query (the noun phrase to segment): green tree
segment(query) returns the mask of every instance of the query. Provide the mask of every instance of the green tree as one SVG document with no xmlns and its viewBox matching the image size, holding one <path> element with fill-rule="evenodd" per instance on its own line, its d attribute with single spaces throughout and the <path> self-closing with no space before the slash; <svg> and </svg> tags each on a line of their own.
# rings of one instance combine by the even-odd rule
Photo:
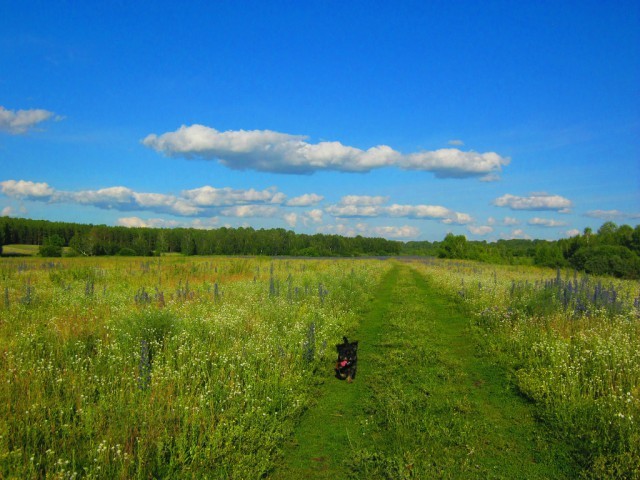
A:
<svg viewBox="0 0 640 480">
<path fill-rule="evenodd" d="M 61 236 L 57 234 L 52 235 L 44 238 L 43 243 L 39 249 L 39 255 L 43 257 L 61 257 L 63 249 L 64 244 L 64 240 Z"/>
<path fill-rule="evenodd" d="M 555 243 L 550 243 L 546 242 L 538 245 L 536 249 L 536 253 L 534 259 L 534 264 L 536 265 L 554 268 L 561 267 L 566 265 L 566 261 L 559 246 Z"/>
<path fill-rule="evenodd" d="M 468 247 L 466 237 L 463 235 L 456 235 L 448 233 L 442 243 L 439 254 L 439 258 L 462 259 L 466 258 Z"/>
</svg>

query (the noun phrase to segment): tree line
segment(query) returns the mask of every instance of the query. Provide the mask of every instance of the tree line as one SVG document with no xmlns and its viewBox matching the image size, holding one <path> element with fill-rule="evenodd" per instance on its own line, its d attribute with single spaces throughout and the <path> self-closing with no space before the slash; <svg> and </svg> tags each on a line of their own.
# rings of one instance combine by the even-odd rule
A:
<svg viewBox="0 0 640 480">
<path fill-rule="evenodd" d="M 467 259 L 499 264 L 529 264 L 557 268 L 570 268 L 596 275 L 607 275 L 623 278 L 640 279 L 640 225 L 633 227 L 626 225 L 619 226 L 612 222 L 606 222 L 595 232 L 587 227 L 581 235 L 555 241 L 518 239 L 512 240 L 502 240 L 492 243 L 481 241 L 469 241 L 462 235 L 448 234 L 442 242 L 409 242 L 403 247 L 403 252 L 418 255 L 427 255 L 455 259 Z"/>
<path fill-rule="evenodd" d="M 40 254 L 46 256 L 75 255 L 89 256 L 108 255 L 135 255 L 144 256 L 177 253 L 192 255 L 341 256 L 375 256 L 414 255 L 456 259 L 467 259 L 500 264 L 527 264 L 551 267 L 569 267 L 592 274 L 615 276 L 621 278 L 640 278 L 640 225 L 635 227 L 606 222 L 595 232 L 587 227 L 581 235 L 555 241 L 519 239 L 492 242 L 467 240 L 464 235 L 448 234 L 441 242 L 402 242 L 375 238 L 317 234 L 313 235 L 299 234 L 284 229 L 220 228 L 209 230 L 186 228 L 141 228 L 56 222 L 20 218 L 0 217 L 0 254 L 2 245 L 17 244 L 40 245 Z"/>
<path fill-rule="evenodd" d="M 351 238 L 335 235 L 317 234 L 313 235 L 299 234 L 284 229 L 222 228 L 207 230 L 188 228 L 141 228 L 56 222 L 20 218 L 0 217 L 0 245 L 21 244 L 40 245 L 40 255 L 47 256 L 73 255 L 91 256 L 112 255 L 133 255 L 146 256 L 167 253 L 180 253 L 186 255 L 210 255 L 323 256 L 387 256 L 400 254 L 403 243 L 379 238 L 370 238 L 359 236 Z"/>
</svg>

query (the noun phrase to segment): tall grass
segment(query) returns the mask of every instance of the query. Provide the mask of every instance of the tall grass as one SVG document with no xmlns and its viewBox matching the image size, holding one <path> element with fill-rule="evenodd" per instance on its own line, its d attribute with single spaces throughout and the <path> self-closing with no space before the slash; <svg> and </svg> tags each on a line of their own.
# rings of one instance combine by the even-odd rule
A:
<svg viewBox="0 0 640 480">
<path fill-rule="evenodd" d="M 0 265 L 0 282 L 5 296 L 0 324 L 0 478 L 149 478 L 156 477 L 257 478 L 269 471 L 302 412 L 309 405 L 315 369 L 334 353 L 330 347 L 358 323 L 356 312 L 387 265 L 378 262 L 329 261 L 165 257 L 153 260 L 132 258 L 64 259 L 52 265 L 37 259 L 3 259 Z"/>
<path fill-rule="evenodd" d="M 576 273 L 533 268 L 488 266 L 474 263 L 429 260 L 418 267 L 443 289 L 464 302 L 472 313 L 477 330 L 484 339 L 484 346 L 513 368 L 515 380 L 522 393 L 539 405 L 540 417 L 574 445 L 576 455 L 585 468 L 584 476 L 595 478 L 640 478 L 640 310 L 640 287 L 637 282 L 580 276 Z"/>
</svg>

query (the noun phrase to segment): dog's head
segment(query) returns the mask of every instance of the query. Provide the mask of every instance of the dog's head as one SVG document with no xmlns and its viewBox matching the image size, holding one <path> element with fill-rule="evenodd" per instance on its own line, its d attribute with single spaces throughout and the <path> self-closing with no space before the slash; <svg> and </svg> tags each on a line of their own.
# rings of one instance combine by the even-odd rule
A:
<svg viewBox="0 0 640 480">
<path fill-rule="evenodd" d="M 339 358 L 345 358 L 351 360 L 355 360 L 357 357 L 358 341 L 349 342 L 345 336 L 343 344 L 337 344 L 336 347 L 338 354 Z"/>
</svg>

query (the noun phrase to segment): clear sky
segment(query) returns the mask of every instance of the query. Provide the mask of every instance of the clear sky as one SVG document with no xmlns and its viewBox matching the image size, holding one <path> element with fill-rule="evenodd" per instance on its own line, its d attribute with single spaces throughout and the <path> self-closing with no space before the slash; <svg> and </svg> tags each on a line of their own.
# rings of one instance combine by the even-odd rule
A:
<svg viewBox="0 0 640 480">
<path fill-rule="evenodd" d="M 608 222 L 640 224 L 640 5 L 639 1 L 353 1 L 176 2 L 0 0 L 0 209 L 1 215 L 107 225 L 284 228 L 298 232 L 374 236 L 403 240 L 440 240 L 449 232 L 466 235 L 468 239 L 492 241 L 503 238 L 564 238 Z"/>
</svg>

